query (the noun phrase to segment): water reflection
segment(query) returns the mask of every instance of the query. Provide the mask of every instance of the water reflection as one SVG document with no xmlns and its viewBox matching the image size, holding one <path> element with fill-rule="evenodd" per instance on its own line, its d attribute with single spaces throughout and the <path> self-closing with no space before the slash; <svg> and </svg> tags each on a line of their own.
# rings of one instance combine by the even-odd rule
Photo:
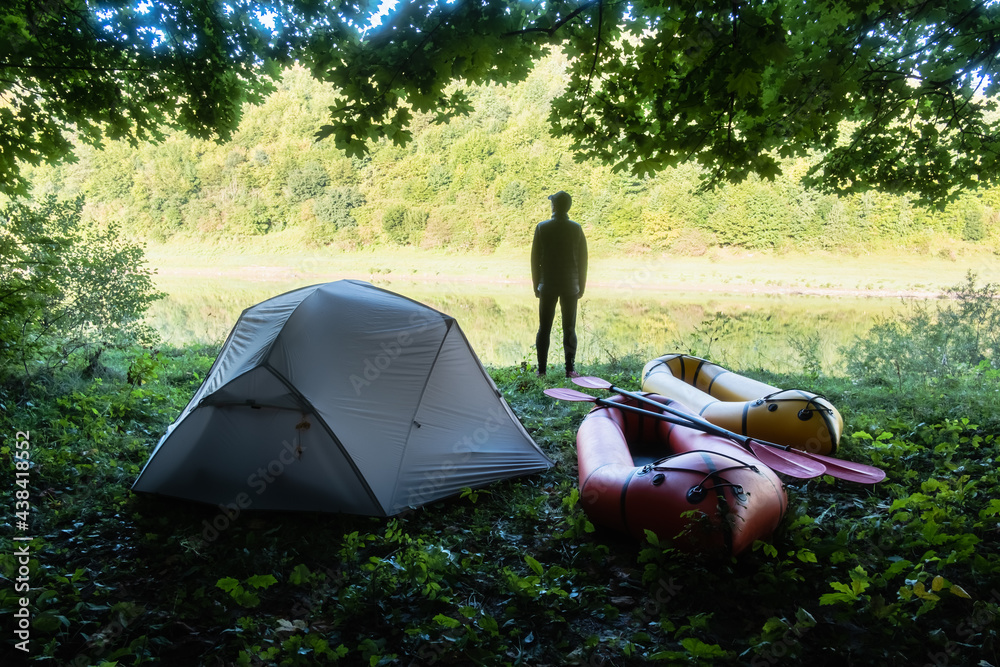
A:
<svg viewBox="0 0 1000 667">
<path fill-rule="evenodd" d="M 673 350 L 711 357 L 716 362 L 737 368 L 759 367 L 777 371 L 791 370 L 815 358 L 827 372 L 836 372 L 841 347 L 868 329 L 876 315 L 889 313 L 899 300 L 759 294 L 733 295 L 663 292 L 647 289 L 591 288 L 581 303 L 578 319 L 579 363 L 636 355 L 645 360 Z M 455 317 L 485 365 L 501 366 L 534 363 L 533 343 L 537 322 L 537 302 L 527 285 L 448 282 L 432 283 L 398 281 L 374 281 L 378 285 L 422 302 Z M 149 319 L 166 343 L 177 345 L 193 343 L 222 344 L 242 310 L 262 300 L 315 281 L 239 281 L 201 277 L 197 280 L 161 279 L 160 288 L 170 296 L 151 307 Z M 555 329 L 550 358 L 561 359 L 561 332 Z"/>
</svg>

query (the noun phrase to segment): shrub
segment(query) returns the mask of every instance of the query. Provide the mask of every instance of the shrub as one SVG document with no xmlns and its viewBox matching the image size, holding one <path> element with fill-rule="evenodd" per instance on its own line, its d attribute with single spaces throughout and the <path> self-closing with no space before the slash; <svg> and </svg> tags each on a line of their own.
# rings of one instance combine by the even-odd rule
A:
<svg viewBox="0 0 1000 667">
<path fill-rule="evenodd" d="M 671 246 L 671 251 L 676 254 L 683 256 L 702 256 L 706 254 L 710 247 L 714 245 L 714 240 L 711 234 L 695 228 L 685 228 L 679 231 L 677 238 Z"/>
<path fill-rule="evenodd" d="M 265 234 L 269 231 L 274 223 L 272 212 L 267 206 L 257 199 L 253 199 L 234 206 L 227 215 L 225 228 L 227 232 L 239 236 L 253 236 Z"/>
<path fill-rule="evenodd" d="M 114 225 L 101 229 L 81 222 L 82 198 L 61 202 L 50 196 L 34 205 L 13 201 L 0 211 L 0 345 L 0 382 L 19 374 L 26 377 L 66 361 L 77 353 L 90 351 L 91 358 L 105 347 L 152 342 L 156 334 L 142 320 L 149 305 L 161 296 L 154 288 L 150 270 L 144 267 L 143 246 L 122 242 Z"/>
<path fill-rule="evenodd" d="M 500 193 L 499 197 L 501 204 L 514 208 L 520 208 L 527 201 L 528 193 L 527 188 L 519 181 L 512 181 L 506 185 Z"/>
<path fill-rule="evenodd" d="M 427 211 L 420 209 L 410 209 L 403 205 L 392 205 L 383 214 L 382 228 L 391 241 L 399 245 L 418 244 L 422 234 L 427 225 L 429 215 Z"/>
<path fill-rule="evenodd" d="M 966 211 L 962 234 L 963 240 L 973 243 L 983 241 L 986 237 L 985 213 L 981 210 Z"/>
<path fill-rule="evenodd" d="M 394 205 L 384 211 L 382 221 L 382 229 L 393 242 L 404 245 L 407 241 L 408 236 L 405 229 L 405 225 L 404 221 L 407 210 L 405 206 L 399 205 Z"/>
<path fill-rule="evenodd" d="M 424 231 L 426 229 L 429 217 L 429 213 L 425 210 L 421 209 L 409 209 L 404 216 L 404 226 L 407 231 L 408 243 L 419 244 Z"/>
<path fill-rule="evenodd" d="M 247 161 L 247 157 L 244 151 L 237 148 L 232 148 L 226 156 L 223 167 L 227 171 L 231 171 L 237 168 L 241 164 Z"/>
<path fill-rule="evenodd" d="M 365 198 L 355 187 L 343 187 L 331 188 L 313 203 L 313 211 L 316 217 L 320 222 L 332 225 L 334 229 L 338 229 L 357 226 L 357 222 L 351 213 L 352 209 L 362 206 L 366 202 Z"/>
<path fill-rule="evenodd" d="M 294 202 L 299 202 L 318 197 L 329 184 L 330 180 L 329 175 L 323 166 L 317 162 L 310 162 L 288 174 L 286 187 L 288 198 Z"/>
<path fill-rule="evenodd" d="M 452 172 L 446 167 L 439 164 L 435 164 L 430 167 L 427 178 L 428 186 L 437 192 L 447 189 L 452 181 Z"/>
<path fill-rule="evenodd" d="M 983 365 L 996 367 L 1000 347 L 1000 303 L 997 298 L 999 286 L 992 284 L 978 285 L 976 275 L 969 271 L 965 283 L 948 290 L 949 299 L 933 308 L 918 302 L 910 302 L 903 315 L 879 318 L 865 337 L 857 339 L 845 352 L 849 372 L 856 377 L 882 383 L 894 381 L 901 388 L 905 381 L 941 377 L 952 377 Z"/>
</svg>

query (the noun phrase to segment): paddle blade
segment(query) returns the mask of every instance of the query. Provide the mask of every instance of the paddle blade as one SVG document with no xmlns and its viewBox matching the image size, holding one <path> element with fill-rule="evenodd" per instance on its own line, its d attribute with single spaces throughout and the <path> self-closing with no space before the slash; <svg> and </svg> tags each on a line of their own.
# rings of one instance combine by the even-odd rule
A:
<svg viewBox="0 0 1000 667">
<path fill-rule="evenodd" d="M 828 474 L 837 478 L 858 483 L 878 483 L 885 479 L 887 473 L 879 468 L 865 464 L 858 463 L 824 455 L 814 454 L 806 452 L 798 452 L 805 456 L 824 465 Z"/>
<path fill-rule="evenodd" d="M 597 402 L 597 398 L 581 392 L 568 388 L 550 388 L 544 390 L 544 393 L 550 397 L 558 400 L 582 402 Z"/>
<path fill-rule="evenodd" d="M 797 452 L 793 454 L 780 449 L 762 445 L 748 438 L 746 444 L 754 455 L 763 463 L 776 472 L 802 479 L 811 479 L 825 474 L 828 470 L 823 464 L 801 456 Z"/>
<path fill-rule="evenodd" d="M 593 376 L 584 376 L 572 378 L 572 382 L 580 386 L 593 389 L 610 389 L 614 386 L 609 382 L 601 378 Z"/>
<path fill-rule="evenodd" d="M 741 437 L 706 421 L 695 415 L 681 412 L 641 395 L 619 389 L 607 380 L 593 376 L 584 376 L 571 379 L 577 385 L 593 389 L 609 389 L 621 394 L 656 406 L 660 409 L 682 417 L 694 428 L 725 437 L 729 437 L 746 445 L 757 458 L 777 472 L 803 479 L 810 479 L 825 474 L 841 479 L 858 483 L 878 483 L 886 477 L 885 472 L 876 467 L 798 450 L 789 450 L 780 446 Z M 564 400 L 601 402 L 594 397 L 571 389 L 556 388 L 544 390 L 547 395 Z M 664 415 L 661 419 L 669 421 Z"/>
</svg>

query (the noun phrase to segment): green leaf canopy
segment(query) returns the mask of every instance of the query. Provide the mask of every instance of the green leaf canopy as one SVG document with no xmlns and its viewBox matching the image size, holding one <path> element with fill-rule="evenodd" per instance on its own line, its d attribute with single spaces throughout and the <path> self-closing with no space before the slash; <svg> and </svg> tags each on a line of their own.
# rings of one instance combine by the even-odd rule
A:
<svg viewBox="0 0 1000 667">
<path fill-rule="evenodd" d="M 271 88 L 265 74 L 278 75 L 273 48 L 253 2 L 141 2 L 118 0 L 97 3 L 86 0 L 7 0 L 0 11 L 0 192 L 24 194 L 26 188 L 17 163 L 55 162 L 71 156 L 73 140 L 100 146 L 105 139 L 159 140 L 163 126 L 182 127 L 198 137 L 219 136 L 226 139 L 238 123 L 244 102 L 259 102 Z"/>
<path fill-rule="evenodd" d="M 924 201 L 943 201 L 961 190 L 995 178 L 999 146 L 994 92 L 1000 7 L 985 2 L 773 1 L 560 1 L 532 4 L 511 0 L 499 2 L 405 2 L 382 27 L 330 49 L 310 42 L 305 51 L 316 77 L 340 85 L 345 99 L 323 132 L 348 151 L 362 151 L 361 142 L 376 137 L 398 137 L 405 132 L 406 106 L 446 116 L 463 112 L 464 100 L 447 97 L 447 83 L 459 80 L 481 83 L 521 80 L 542 49 L 561 48 L 572 61 L 565 92 L 554 104 L 549 118 L 554 135 L 570 137 L 577 153 L 641 175 L 693 159 L 705 169 L 707 183 L 743 181 L 751 172 L 770 179 L 779 174 L 778 157 L 825 155 L 807 177 L 808 184 L 843 193 L 869 189 L 918 193 Z"/>
<path fill-rule="evenodd" d="M 703 167 L 706 184 L 779 175 L 779 157 L 820 155 L 806 182 L 841 194 L 875 188 L 898 193 L 916 193 L 925 202 L 944 202 L 963 189 L 996 180 L 1000 135 L 994 97 L 1000 33 L 1000 5 L 976 0 L 767 0 L 576 0 L 400 1 L 373 20 L 380 3 L 307 1 L 206 3 L 180 0 L 138 4 L 116 1 L 95 6 L 83 0 L 40 3 L 16 0 L 0 11 L 0 123 L 0 179 L 20 186 L 15 160 L 53 160 L 69 151 L 65 136 L 71 129 L 95 144 L 103 137 L 155 138 L 162 123 L 177 124 L 200 136 L 232 131 L 244 101 L 258 101 L 279 66 L 299 61 L 341 93 L 318 137 L 329 137 L 350 155 L 362 155 L 371 139 L 407 143 L 414 112 L 431 113 L 439 122 L 469 111 L 469 101 L 452 83 L 520 82 L 545 52 L 560 48 L 570 60 L 565 92 L 553 103 L 550 118 L 551 132 L 571 139 L 576 153 L 640 175 L 693 160 Z"/>
</svg>

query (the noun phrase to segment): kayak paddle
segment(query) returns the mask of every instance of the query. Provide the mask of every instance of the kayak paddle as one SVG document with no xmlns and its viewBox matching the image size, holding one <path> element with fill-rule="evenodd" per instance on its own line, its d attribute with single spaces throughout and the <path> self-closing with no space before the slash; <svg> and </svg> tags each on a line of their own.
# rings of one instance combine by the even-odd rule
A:
<svg viewBox="0 0 1000 667">
<path fill-rule="evenodd" d="M 788 453 L 808 458 L 824 465 L 829 475 L 837 478 L 859 483 L 877 483 L 883 480 L 886 475 L 884 471 L 874 466 L 853 462 L 825 455 L 817 454 L 761 440 L 754 441 L 766 446 L 781 449 Z M 601 378 L 589 376 L 585 377 L 573 378 L 573 382 L 584 387 L 606 389 L 667 411 L 676 414 L 684 414 L 693 422 L 714 425 L 699 416 L 677 410 L 640 394 L 622 389 Z M 731 433 L 717 426 L 718 429 Z"/>
<path fill-rule="evenodd" d="M 686 418 L 682 412 L 680 416 L 664 414 L 609 400 L 596 397 L 568 388 L 551 388 L 543 391 L 546 395 L 559 400 L 582 402 L 590 402 L 646 416 L 732 440 L 740 444 L 763 463 L 776 472 L 803 479 L 815 478 L 827 472 L 825 466 L 821 463 L 800 457 L 790 456 L 779 447 L 779 451 L 764 447 L 754 439 L 736 434 L 706 422 L 707 426 Z"/>
</svg>

